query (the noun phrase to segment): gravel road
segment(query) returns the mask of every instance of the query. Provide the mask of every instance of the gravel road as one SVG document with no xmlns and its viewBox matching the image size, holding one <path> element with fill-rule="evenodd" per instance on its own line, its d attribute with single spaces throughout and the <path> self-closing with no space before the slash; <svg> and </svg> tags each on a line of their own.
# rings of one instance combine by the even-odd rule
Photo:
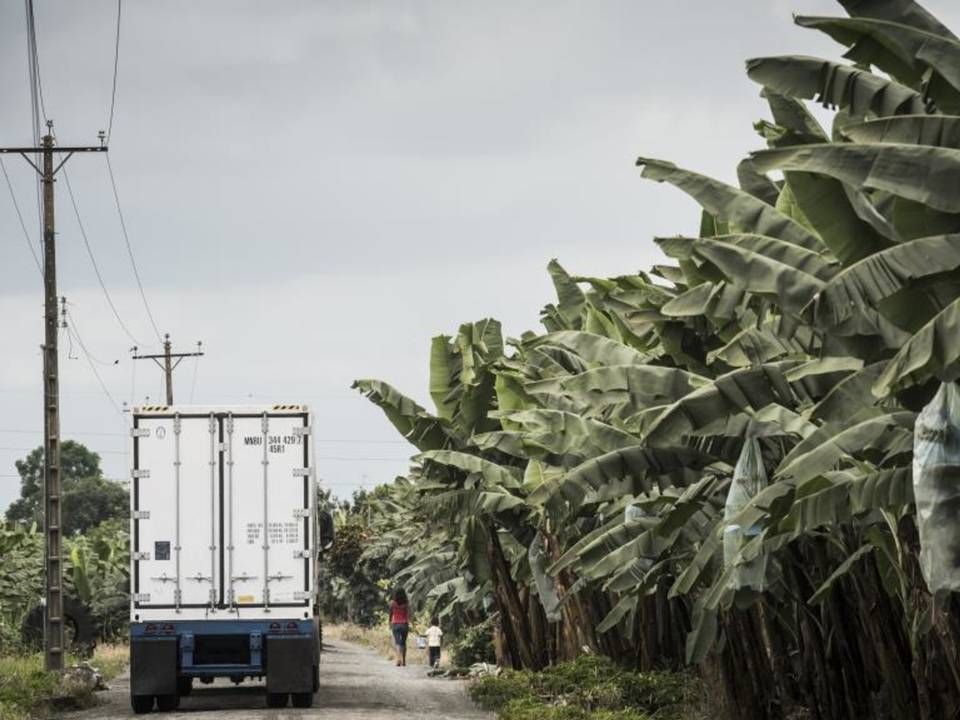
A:
<svg viewBox="0 0 960 720">
<path fill-rule="evenodd" d="M 124 675 L 110 683 L 110 690 L 98 694 L 102 704 L 93 709 L 61 716 L 65 720 L 104 720 L 118 718 L 154 718 L 158 720 L 211 720 L 228 717 L 234 720 L 250 720 L 298 718 L 314 718 L 327 720 L 493 720 L 493 715 L 477 710 L 468 698 L 462 681 L 429 678 L 423 665 L 399 668 L 368 649 L 338 640 L 325 644 L 320 671 L 320 687 L 312 709 L 265 709 L 264 685 L 250 681 L 236 687 L 228 681 L 219 681 L 211 685 L 202 685 L 197 682 L 191 695 L 182 699 L 179 709 L 173 713 L 136 716 L 130 711 L 128 678 Z"/>
</svg>

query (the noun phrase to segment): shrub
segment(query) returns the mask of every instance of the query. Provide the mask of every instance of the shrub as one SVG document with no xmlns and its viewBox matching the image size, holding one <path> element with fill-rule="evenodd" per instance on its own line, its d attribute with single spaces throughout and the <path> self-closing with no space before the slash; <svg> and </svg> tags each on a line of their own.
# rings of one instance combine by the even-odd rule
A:
<svg viewBox="0 0 960 720">
<path fill-rule="evenodd" d="M 472 699 L 485 710 L 500 710 L 509 703 L 513 701 L 523 700 L 538 701 L 534 691 L 533 684 L 534 674 L 526 671 L 517 671 L 507 670 L 496 676 L 486 676 L 481 678 L 471 686 L 469 690 Z"/>
<path fill-rule="evenodd" d="M 492 634 L 493 626 L 492 621 L 487 621 L 478 625 L 466 629 L 452 645 L 452 656 L 453 664 L 458 667 L 467 667 L 479 662 L 496 663 L 496 658 Z"/>
<path fill-rule="evenodd" d="M 499 720 L 531 720 L 542 718 L 549 720 L 644 720 L 652 716 L 662 720 L 677 716 L 682 709 L 692 681 L 687 675 L 665 672 L 640 673 L 624 670 L 608 658 L 601 656 L 583 656 L 575 660 L 549 667 L 538 673 L 526 671 L 505 671 L 499 675 L 481 678 L 470 687 L 471 698 L 485 709 L 498 711 Z"/>
</svg>

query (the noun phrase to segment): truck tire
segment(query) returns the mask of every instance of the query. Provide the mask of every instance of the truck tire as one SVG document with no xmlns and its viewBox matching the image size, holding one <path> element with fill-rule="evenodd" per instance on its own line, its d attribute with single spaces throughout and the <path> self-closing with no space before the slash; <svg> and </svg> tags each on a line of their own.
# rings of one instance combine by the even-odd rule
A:
<svg viewBox="0 0 960 720">
<path fill-rule="evenodd" d="M 291 695 L 293 708 L 310 708 L 313 704 L 313 693 L 293 693 Z"/>
<path fill-rule="evenodd" d="M 319 667 L 316 665 L 313 666 L 312 685 L 312 689 L 313 693 L 318 692 L 319 688 Z"/>
<path fill-rule="evenodd" d="M 96 624 L 87 606 L 74 597 L 67 595 L 63 597 L 63 609 L 65 620 L 66 639 L 70 647 L 82 657 L 91 657 L 96 644 L 97 634 Z M 42 605 L 37 605 L 24 617 L 21 627 L 21 634 L 24 644 L 38 648 L 43 647 L 44 618 L 44 609 Z"/>
<path fill-rule="evenodd" d="M 272 693 L 268 692 L 266 698 L 266 703 L 268 708 L 283 708 L 287 706 L 288 693 Z"/>
<path fill-rule="evenodd" d="M 178 693 L 181 696 L 189 696 L 192 691 L 192 677 L 179 677 L 177 681 Z"/>
<path fill-rule="evenodd" d="M 167 695 L 160 695 L 156 697 L 158 711 L 163 712 L 171 712 L 177 709 L 179 702 L 179 696 L 175 694 L 171 694 Z"/>
<path fill-rule="evenodd" d="M 144 714 L 148 713 L 153 709 L 154 701 L 154 697 L 145 695 L 133 695 L 131 698 L 131 705 L 132 709 L 135 714 Z"/>
</svg>

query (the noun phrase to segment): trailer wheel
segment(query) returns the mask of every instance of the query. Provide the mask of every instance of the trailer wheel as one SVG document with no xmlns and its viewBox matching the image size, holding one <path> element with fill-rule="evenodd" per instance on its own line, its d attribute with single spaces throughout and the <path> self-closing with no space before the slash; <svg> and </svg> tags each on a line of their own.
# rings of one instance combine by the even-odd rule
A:
<svg viewBox="0 0 960 720">
<path fill-rule="evenodd" d="M 293 708 L 310 708 L 313 704 L 313 693 L 293 693 L 291 695 Z"/>
<path fill-rule="evenodd" d="M 157 696 L 157 709 L 161 712 L 171 712 L 177 709 L 179 702 L 179 696 L 176 694 L 166 694 Z"/>
<path fill-rule="evenodd" d="M 287 693 L 272 693 L 268 692 L 266 698 L 266 703 L 268 708 L 282 708 L 286 707 L 288 697 Z"/>
<path fill-rule="evenodd" d="M 65 621 L 65 639 L 68 645 L 83 657 L 91 657 L 96 644 L 97 633 L 96 625 L 90 612 L 86 605 L 71 596 L 63 596 L 63 610 Z M 39 648 L 43 646 L 44 620 L 44 609 L 42 605 L 37 605 L 24 617 L 21 627 L 21 635 L 25 644 L 31 647 Z"/>
<path fill-rule="evenodd" d="M 153 709 L 154 701 L 154 697 L 147 695 L 135 695 L 131 697 L 131 705 L 132 709 L 135 714 L 144 714 L 148 713 Z"/>
<path fill-rule="evenodd" d="M 192 691 L 192 677 L 179 677 L 177 681 L 178 693 L 181 696 L 189 696 Z"/>
<path fill-rule="evenodd" d="M 319 666 L 314 665 L 312 675 L 312 688 L 314 694 L 319 690 Z"/>
</svg>

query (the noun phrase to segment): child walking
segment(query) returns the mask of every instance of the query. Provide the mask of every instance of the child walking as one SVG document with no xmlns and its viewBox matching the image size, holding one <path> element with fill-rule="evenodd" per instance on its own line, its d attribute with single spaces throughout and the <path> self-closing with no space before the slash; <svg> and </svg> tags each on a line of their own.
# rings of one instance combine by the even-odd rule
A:
<svg viewBox="0 0 960 720">
<path fill-rule="evenodd" d="M 429 664 L 431 668 L 438 668 L 440 663 L 442 637 L 443 633 L 439 626 L 439 620 L 437 616 L 431 617 L 431 624 L 426 633 L 429 657 Z"/>
</svg>

